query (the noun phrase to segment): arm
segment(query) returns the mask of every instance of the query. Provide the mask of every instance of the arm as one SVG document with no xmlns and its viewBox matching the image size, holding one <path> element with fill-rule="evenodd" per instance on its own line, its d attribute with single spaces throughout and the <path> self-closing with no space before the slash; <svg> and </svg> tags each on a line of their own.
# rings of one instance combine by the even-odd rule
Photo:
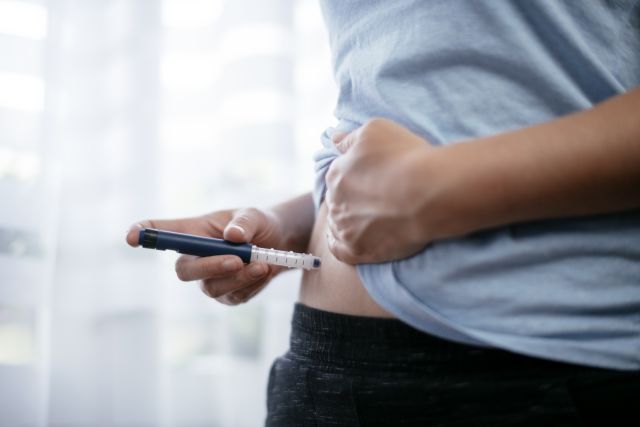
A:
<svg viewBox="0 0 640 427">
<path fill-rule="evenodd" d="M 329 246 L 338 258 L 349 263 L 386 261 L 411 255 L 431 241 L 460 235 L 487 228 L 527 220 L 613 212 L 640 207 L 640 88 L 607 101 L 591 109 L 542 124 L 507 133 L 439 148 L 429 145 L 425 140 L 392 122 L 376 119 L 337 142 L 338 149 L 345 154 L 335 161 L 327 175 L 329 223 Z"/>
<path fill-rule="evenodd" d="M 437 181 L 440 187 L 427 196 L 422 212 L 422 221 L 431 231 L 431 238 L 445 238 L 489 227 L 529 220 L 595 214 L 619 211 L 640 207 L 640 88 L 626 94 L 618 96 L 591 109 L 543 124 L 466 143 L 458 144 L 425 153 L 421 173 L 442 176 Z M 447 214 L 437 219 L 428 212 L 431 204 L 441 207 L 436 211 Z"/>
</svg>

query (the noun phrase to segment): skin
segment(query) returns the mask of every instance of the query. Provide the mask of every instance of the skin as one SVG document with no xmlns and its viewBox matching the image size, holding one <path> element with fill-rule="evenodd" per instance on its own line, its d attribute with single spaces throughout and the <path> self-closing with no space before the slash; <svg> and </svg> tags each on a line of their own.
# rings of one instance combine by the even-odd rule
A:
<svg viewBox="0 0 640 427">
<path fill-rule="evenodd" d="M 304 273 L 299 301 L 313 307 L 351 314 L 389 316 L 365 292 L 352 264 L 393 260 L 413 254 L 431 242 L 501 225 L 530 220 L 616 212 L 640 207 L 640 89 L 635 89 L 582 112 L 520 130 L 442 147 L 433 147 L 428 141 L 393 122 L 375 118 L 350 134 L 338 137 L 334 141 L 342 155 L 332 163 L 326 177 L 327 191 L 324 203 L 315 219 L 311 196 L 306 194 L 267 210 L 249 209 L 219 211 L 199 217 L 171 220 L 147 220 L 135 225 L 127 234 L 127 243 L 137 245 L 137 230 L 142 226 L 219 237 L 238 242 L 250 241 L 257 245 L 297 251 L 308 250 L 324 259 L 322 269 Z M 204 293 L 226 304 L 238 304 L 251 298 L 282 270 L 258 263 L 244 267 L 236 256 L 200 257 L 181 256 L 176 263 L 177 276 L 183 280 L 199 280 Z"/>
</svg>

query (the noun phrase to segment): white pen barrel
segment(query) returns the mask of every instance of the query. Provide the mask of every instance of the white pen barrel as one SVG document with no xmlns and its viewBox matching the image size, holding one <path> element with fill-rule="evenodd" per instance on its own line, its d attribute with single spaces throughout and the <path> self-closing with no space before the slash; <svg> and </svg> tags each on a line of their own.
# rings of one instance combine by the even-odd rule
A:
<svg viewBox="0 0 640 427">
<path fill-rule="evenodd" d="M 292 251 L 284 251 L 273 249 L 269 249 L 253 246 L 251 253 L 251 262 L 260 261 L 270 264 L 292 268 L 296 268 L 311 269 L 320 267 L 320 258 L 309 254 L 296 253 Z"/>
</svg>

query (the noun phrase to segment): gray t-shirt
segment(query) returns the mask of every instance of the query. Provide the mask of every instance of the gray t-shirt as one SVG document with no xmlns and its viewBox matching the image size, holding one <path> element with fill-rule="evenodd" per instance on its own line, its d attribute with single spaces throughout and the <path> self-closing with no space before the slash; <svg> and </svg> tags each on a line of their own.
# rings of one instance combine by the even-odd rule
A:
<svg viewBox="0 0 640 427">
<path fill-rule="evenodd" d="M 640 84 L 640 8 L 638 0 L 590 0 L 586 1 L 534 0 L 509 1 L 421 0 L 322 0 L 322 6 L 329 33 L 339 97 L 335 113 L 340 123 L 335 130 L 351 131 L 373 117 L 390 118 L 439 146 L 544 122 L 591 106 Z M 640 210 L 625 213 L 514 224 L 430 244 L 410 258 L 394 262 L 358 265 L 358 271 L 369 293 L 381 306 L 409 324 L 430 334 L 465 343 L 498 347 L 533 356 L 574 363 L 618 369 L 640 369 Z M 315 199 L 318 204 L 325 190 L 324 174 L 337 153 L 330 141 L 331 128 L 322 135 L 323 149 L 317 154 Z"/>
</svg>

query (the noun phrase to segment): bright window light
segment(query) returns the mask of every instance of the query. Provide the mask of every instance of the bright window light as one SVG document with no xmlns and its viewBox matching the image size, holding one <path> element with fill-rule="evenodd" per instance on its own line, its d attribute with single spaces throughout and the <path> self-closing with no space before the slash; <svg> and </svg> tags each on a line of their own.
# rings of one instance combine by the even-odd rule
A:
<svg viewBox="0 0 640 427">
<path fill-rule="evenodd" d="M 182 151 L 202 147 L 207 147 L 216 142 L 216 139 L 219 132 L 214 115 L 190 115 L 189 117 L 175 118 L 164 121 L 161 126 L 161 137 L 164 145 L 168 148 Z"/>
<path fill-rule="evenodd" d="M 0 108 L 4 108 L 32 112 L 38 112 L 42 111 L 44 104 L 44 83 L 43 79 L 38 77 L 24 74 L 0 72 Z"/>
<path fill-rule="evenodd" d="M 294 21 L 298 30 L 307 33 L 324 34 L 324 25 L 322 19 L 322 13 L 319 6 L 319 2 L 311 1 L 303 1 L 301 2 L 297 2 L 294 12 Z"/>
<path fill-rule="evenodd" d="M 223 0 L 164 0 L 162 4 L 162 24 L 169 29 L 186 30 L 192 30 L 210 26 L 216 22 L 222 9 L 223 4 Z"/>
<path fill-rule="evenodd" d="M 30 181 L 37 177 L 40 170 L 40 161 L 35 152 L 29 151 L 20 152 L 6 148 L 0 147 L 0 179 L 7 177 L 21 181 Z"/>
<path fill-rule="evenodd" d="M 20 1 L 16 1 L 0 0 L 0 33 L 8 34 L 21 37 L 37 40 L 41 40 L 46 37 L 47 29 L 47 11 L 44 6 Z"/>
<path fill-rule="evenodd" d="M 220 121 L 222 126 L 227 127 L 233 127 L 254 124 L 262 124 L 275 123 L 288 120 L 290 118 L 291 104 L 291 100 L 286 96 L 279 92 L 272 90 L 261 90 L 259 91 L 249 91 L 242 93 L 238 93 L 231 97 L 223 104 L 220 113 Z"/>
<path fill-rule="evenodd" d="M 227 63 L 253 56 L 270 56 L 287 55 L 291 53 L 291 33 L 284 29 L 283 27 L 271 24 L 259 24 L 233 29 L 226 33 L 221 43 L 220 54 L 221 62 Z"/>
<path fill-rule="evenodd" d="M 165 88 L 183 91 L 187 91 L 201 89 L 208 87 L 216 80 L 220 72 L 219 61 L 211 52 L 202 52 L 197 54 L 189 53 L 171 53 L 164 55 L 161 66 L 161 81 Z"/>
<path fill-rule="evenodd" d="M 17 365 L 33 363 L 35 350 L 33 340 L 33 335 L 29 326 L 25 325 L 10 323 L 0 323 L 0 343 L 4 343 L 0 347 L 0 365 L 10 364 L 11 365 Z"/>
</svg>

